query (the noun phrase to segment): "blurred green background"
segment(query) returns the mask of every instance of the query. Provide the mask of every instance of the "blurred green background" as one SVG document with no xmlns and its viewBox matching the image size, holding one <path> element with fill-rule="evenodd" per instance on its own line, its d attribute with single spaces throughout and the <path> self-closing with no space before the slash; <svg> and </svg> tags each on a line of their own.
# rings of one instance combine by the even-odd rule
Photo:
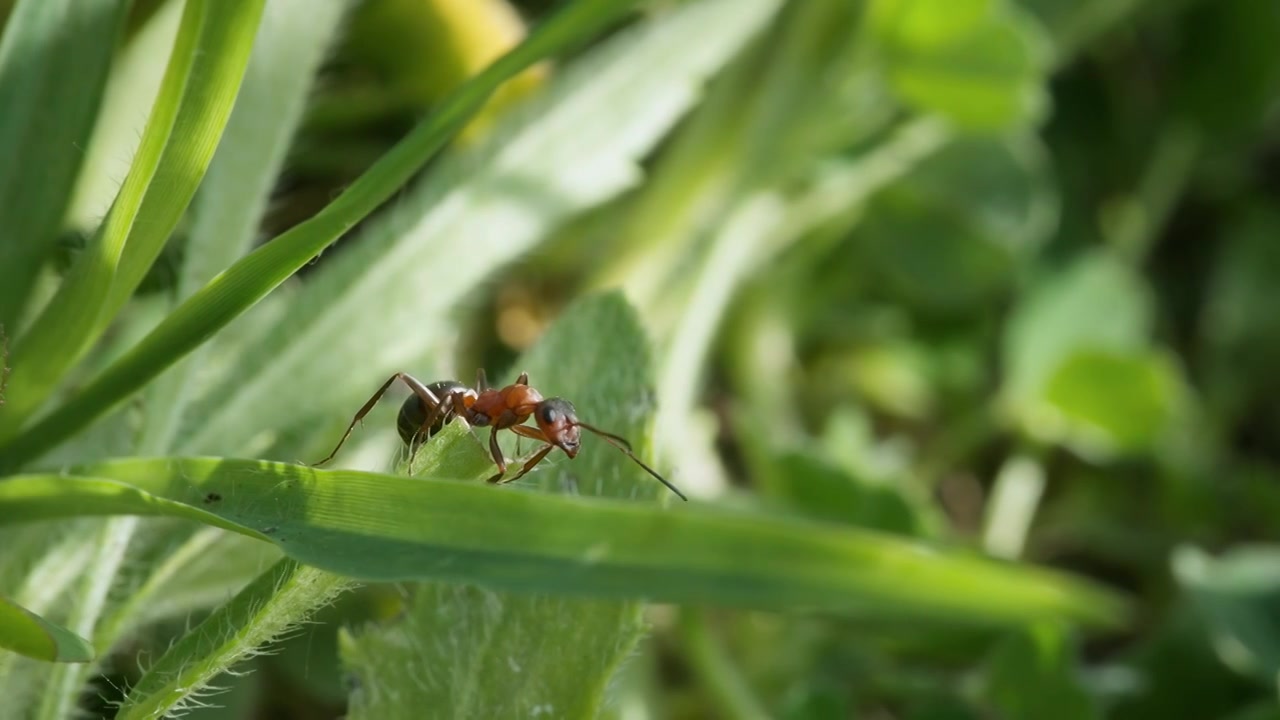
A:
<svg viewBox="0 0 1280 720">
<path fill-rule="evenodd" d="M 602 203 L 556 211 L 556 189 L 531 176 L 522 191 L 552 210 L 537 250 L 487 273 L 457 306 L 421 319 L 449 348 L 437 367 L 505 369 L 574 299 L 598 290 L 623 287 L 656 344 L 657 462 L 690 494 L 975 548 L 990 555 L 1065 568 L 1131 594 L 1136 610 L 1123 630 L 1082 634 L 1049 624 L 1011 632 L 725 611 L 650 608 L 653 631 L 614 682 L 608 717 L 954 719 L 1280 719 L 1280 192 L 1280 4 L 1266 0 L 789 0 L 773 15 L 637 165 L 618 167 L 634 184 Z M 267 239 L 317 213 L 444 97 L 561 5 L 547 0 L 363 0 L 338 27 L 257 235 Z M 225 710 L 195 710 L 190 717 L 325 718 L 342 716 L 346 700 L 334 628 L 397 612 L 394 587 L 351 594 L 236 683 Z M 164 51 L 144 49 L 176 25 L 173 4 L 157 0 L 134 5 L 104 111 L 85 159 L 109 170 L 80 183 L 49 268 L 71 265 L 114 193 L 144 112 L 125 98 L 155 93 Z M 516 78 L 456 142 L 471 148 L 545 88 L 593 47 Z M 242 438 L 243 455 L 275 456 L 298 434 L 328 439 L 347 421 L 342 413 L 255 439 L 223 417 L 180 447 L 199 450 L 221 436 Z M 376 241 L 357 230 L 295 278 L 292 303 L 347 289 L 324 270 Z M 192 222 L 183 223 L 142 285 L 136 303 L 177 294 Z M 338 343 L 355 398 L 383 378 L 381 348 Z M 460 235 L 425 276 L 483 263 L 493 239 Z M 109 701 L 133 668 L 107 669 L 95 687 Z M 426 285 L 387 298 L 389 314 L 417 313 L 405 300 Z M 649 2 L 633 23 L 682 3 Z M 163 650 L 165 629 L 137 645 Z M 241 344 L 217 357 L 234 368 Z M 579 103 L 573 112 L 612 112 Z M 385 443 L 361 457 L 386 457 Z M 138 337 L 127 325 L 112 337 Z"/>
</svg>

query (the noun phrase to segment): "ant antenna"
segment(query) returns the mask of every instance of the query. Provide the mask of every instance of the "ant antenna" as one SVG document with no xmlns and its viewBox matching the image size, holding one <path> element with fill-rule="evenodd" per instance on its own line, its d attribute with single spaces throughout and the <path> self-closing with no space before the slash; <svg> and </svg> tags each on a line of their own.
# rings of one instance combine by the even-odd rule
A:
<svg viewBox="0 0 1280 720">
<path fill-rule="evenodd" d="M 618 449 L 684 501 L 688 501 L 687 497 L 678 489 L 635 455 L 629 442 L 621 437 L 599 429 L 583 422 L 576 422 L 577 426 L 584 428 L 602 438 Z"/>
</svg>

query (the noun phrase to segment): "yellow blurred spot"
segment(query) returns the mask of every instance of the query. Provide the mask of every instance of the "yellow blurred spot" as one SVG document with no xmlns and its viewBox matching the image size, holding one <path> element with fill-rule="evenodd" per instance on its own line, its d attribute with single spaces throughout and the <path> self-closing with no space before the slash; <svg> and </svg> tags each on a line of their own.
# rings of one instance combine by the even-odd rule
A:
<svg viewBox="0 0 1280 720">
<path fill-rule="evenodd" d="M 398 91 L 406 95 L 414 103 L 425 107 L 437 102 L 524 39 L 525 25 L 516 10 L 504 0 L 372 0 L 361 5 L 352 21 L 349 50 L 356 59 L 373 67 Z M 540 85 L 547 73 L 546 64 L 540 64 L 511 79 L 500 88 L 488 105 L 462 133 L 462 140 L 473 140 L 506 107 Z"/>
<path fill-rule="evenodd" d="M 520 351 L 531 346 L 546 328 L 548 321 L 530 290 L 524 287 L 507 287 L 500 292 L 497 301 L 496 333 L 501 341 L 510 347 Z"/>
</svg>

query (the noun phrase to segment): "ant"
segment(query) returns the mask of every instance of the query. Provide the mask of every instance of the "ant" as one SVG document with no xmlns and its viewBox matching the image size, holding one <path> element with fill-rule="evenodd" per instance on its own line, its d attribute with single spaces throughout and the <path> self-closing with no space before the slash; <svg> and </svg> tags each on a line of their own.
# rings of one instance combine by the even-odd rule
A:
<svg viewBox="0 0 1280 720">
<path fill-rule="evenodd" d="M 489 450 L 499 471 L 486 482 L 504 484 L 518 480 L 540 463 L 554 448 L 559 448 L 571 459 L 578 455 L 581 429 L 587 429 L 618 449 L 684 501 L 688 497 L 637 457 L 626 439 L 578 420 L 573 404 L 561 397 L 543 398 L 540 392 L 529 385 L 527 372 L 521 374 L 514 383 L 501 389 L 489 388 L 485 372 L 482 368 L 477 371 L 476 388 L 469 388 L 455 379 L 425 384 L 406 373 L 395 373 L 375 392 L 356 414 L 338 444 L 328 456 L 313 465 L 321 465 L 332 459 L 350 436 L 354 428 L 372 409 L 393 383 L 399 379 L 414 392 L 402 405 L 397 420 L 397 429 L 402 439 L 410 449 L 410 463 L 420 446 L 436 434 L 453 418 L 461 418 L 474 427 L 491 427 Z M 508 467 L 498 442 L 498 431 L 508 429 L 518 435 L 545 443 L 544 447 L 529 457 L 514 477 L 504 480 Z M 537 427 L 522 424 L 532 416 Z"/>
</svg>

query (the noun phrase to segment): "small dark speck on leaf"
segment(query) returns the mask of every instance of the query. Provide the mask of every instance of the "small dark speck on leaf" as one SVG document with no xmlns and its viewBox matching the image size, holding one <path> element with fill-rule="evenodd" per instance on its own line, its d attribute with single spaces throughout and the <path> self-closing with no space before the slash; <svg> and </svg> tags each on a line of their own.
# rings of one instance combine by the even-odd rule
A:
<svg viewBox="0 0 1280 720">
<path fill-rule="evenodd" d="M 207 504 L 222 501 L 222 496 L 218 493 L 214 492 L 210 492 L 205 495 L 204 499 L 204 503 Z"/>
<path fill-rule="evenodd" d="M 275 526 L 271 526 L 264 528 L 261 532 L 269 535 L 274 533 L 279 529 Z"/>
</svg>

